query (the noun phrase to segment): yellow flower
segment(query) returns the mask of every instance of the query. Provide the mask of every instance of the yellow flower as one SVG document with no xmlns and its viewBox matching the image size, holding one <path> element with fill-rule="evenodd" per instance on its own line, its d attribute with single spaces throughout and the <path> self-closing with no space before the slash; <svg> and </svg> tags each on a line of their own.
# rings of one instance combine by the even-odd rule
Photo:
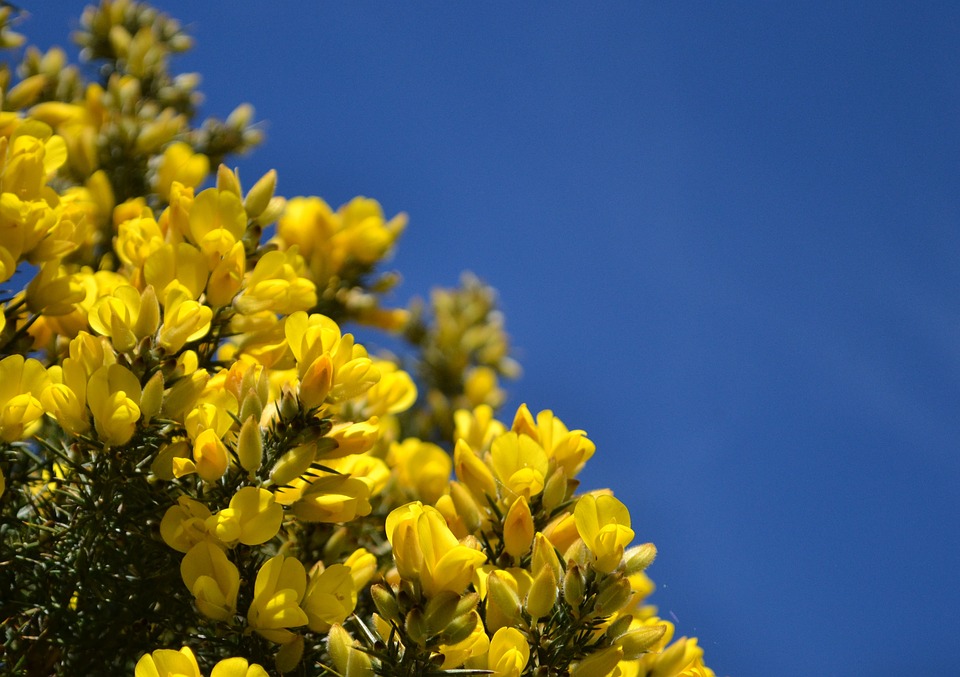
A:
<svg viewBox="0 0 960 677">
<path fill-rule="evenodd" d="M 518 435 L 514 432 L 508 432 L 494 440 L 491 449 L 491 463 L 497 477 L 509 492 L 516 495 L 521 495 L 528 500 L 543 490 L 548 466 L 547 454 L 537 442 L 525 435 Z"/>
<path fill-rule="evenodd" d="M 711 674 L 710 669 L 699 670 L 702 665 L 703 649 L 697 644 L 697 638 L 682 637 L 660 653 L 652 657 L 651 669 L 649 673 L 650 677 L 692 677 L 698 674 Z"/>
<path fill-rule="evenodd" d="M 179 552 L 187 553 L 195 544 L 206 541 L 211 541 L 212 537 L 206 526 L 206 522 L 211 516 L 210 510 L 201 503 L 186 496 L 179 496 L 177 504 L 167 509 L 161 521 L 160 528 L 161 536 L 166 544 Z"/>
<path fill-rule="evenodd" d="M 120 364 L 112 364 L 98 369 L 91 375 L 87 388 L 87 402 L 94 419 L 96 429 L 102 441 L 110 445 L 122 445 L 127 443 L 133 435 L 140 416 L 139 402 L 141 395 L 141 388 L 138 380 L 134 374 Z"/>
<path fill-rule="evenodd" d="M 166 300 L 174 289 L 181 289 L 186 297 L 192 300 L 198 299 L 208 282 L 208 270 L 205 256 L 197 247 L 187 242 L 180 242 L 176 244 L 165 244 L 152 253 L 142 264 L 144 280 L 157 290 L 157 297 Z"/>
<path fill-rule="evenodd" d="M 344 565 L 350 568 L 351 573 L 354 583 L 354 587 L 357 591 L 363 589 L 370 581 L 376 573 L 377 569 L 377 560 L 375 555 L 369 552 L 364 548 L 358 548 L 344 561 Z"/>
<path fill-rule="evenodd" d="M 356 454 L 328 460 L 322 462 L 332 470 L 365 483 L 368 488 L 370 496 L 374 496 L 382 491 L 391 479 L 391 472 L 383 460 L 368 454 Z"/>
<path fill-rule="evenodd" d="M 203 337 L 210 331 L 213 312 L 211 308 L 192 299 L 188 295 L 182 288 L 174 288 L 167 295 L 164 301 L 163 323 L 158 333 L 157 344 L 169 354 L 179 352 L 187 342 L 195 341 Z"/>
<path fill-rule="evenodd" d="M 535 422 L 526 405 L 522 404 L 518 409 L 513 424 L 512 429 L 519 434 L 529 435 L 541 445 L 555 465 L 566 473 L 567 477 L 573 478 L 595 452 L 595 444 L 587 438 L 583 430 L 568 430 L 561 420 L 553 415 L 553 411 L 545 410 L 538 413 Z"/>
<path fill-rule="evenodd" d="M 242 237 L 246 229 L 247 220 L 240 197 L 231 192 L 211 188 L 203 191 L 194 198 L 189 214 L 188 235 L 191 241 L 198 246 L 207 258 L 209 268 L 213 268 L 220 259 L 227 254 Z"/>
<path fill-rule="evenodd" d="M 400 443 L 391 444 L 387 462 L 396 469 L 400 486 L 411 489 L 418 498 L 427 504 L 435 504 L 440 496 L 448 492 L 449 480 L 452 469 L 452 462 L 448 453 L 436 445 L 413 438 L 409 438 Z"/>
<path fill-rule="evenodd" d="M 373 448 L 380 436 L 379 420 L 374 417 L 368 420 L 350 424 L 343 424 L 335 426 L 328 436 L 337 442 L 337 448 L 324 454 L 323 458 L 327 459 L 362 454 Z"/>
<path fill-rule="evenodd" d="M 180 651 L 161 649 L 141 657 L 135 667 L 135 677 L 202 677 L 197 661 L 192 651 L 187 647 L 183 647 Z"/>
<path fill-rule="evenodd" d="M 380 380 L 369 388 L 366 393 L 363 411 L 366 416 L 384 416 L 388 414 L 396 414 L 407 410 L 415 403 L 417 396 L 417 388 L 412 378 L 407 372 L 400 369 L 394 363 L 383 360 L 375 360 L 374 365 L 380 375 Z"/>
<path fill-rule="evenodd" d="M 359 479 L 343 475 L 326 475 L 315 480 L 311 479 L 303 490 L 302 495 L 292 506 L 292 511 L 299 519 L 309 522 L 343 523 L 371 513 L 371 505 L 369 501 L 370 491 L 368 485 Z"/>
<path fill-rule="evenodd" d="M 269 673 L 264 668 L 258 664 L 250 664 L 246 658 L 235 657 L 222 660 L 215 665 L 209 677 L 269 677 Z"/>
<path fill-rule="evenodd" d="M 11 193 L 23 200 L 31 200 L 39 198 L 47 179 L 67 160 L 67 147 L 63 138 L 52 134 L 50 126 L 38 121 L 25 121 L 17 130 L 11 140 L 7 152 L 7 159 L 0 184 L 3 193 Z"/>
<path fill-rule="evenodd" d="M 49 383 L 49 376 L 41 363 L 33 358 L 24 359 L 22 355 L 11 355 L 0 361 L 0 437 L 9 443 L 26 437 L 34 423 L 38 421 L 45 411 L 39 398 Z"/>
<path fill-rule="evenodd" d="M 198 609 L 203 615 L 215 620 L 228 621 L 236 612 L 236 604 L 239 587 L 239 571 L 220 548 L 206 541 L 201 541 L 193 546 L 186 554 L 181 562 L 180 570 L 183 581 L 194 596 Z"/>
<path fill-rule="evenodd" d="M 313 282 L 300 275 L 303 268 L 302 259 L 295 248 L 284 252 L 272 251 L 265 254 L 257 263 L 246 281 L 245 288 L 233 303 L 238 311 L 244 314 L 252 314 L 266 310 L 276 313 L 285 314 L 308 310 L 317 304 L 316 288 Z M 221 255 L 228 253 L 229 247 Z"/>
<path fill-rule="evenodd" d="M 174 180 L 193 189 L 201 184 L 209 172 L 209 159 L 204 154 L 194 153 L 191 146 L 183 142 L 176 142 L 171 144 L 165 149 L 157 173 L 155 189 L 164 199 L 168 199 Z"/>
<path fill-rule="evenodd" d="M 88 412 L 86 406 L 86 391 L 87 377 L 78 363 L 70 358 L 66 358 L 61 367 L 51 367 L 49 373 L 53 382 L 42 391 L 40 399 L 46 412 L 50 414 L 67 433 L 74 435 L 86 433 L 89 428 Z"/>
<path fill-rule="evenodd" d="M 241 289 L 246 269 L 246 258 L 243 242 L 237 242 L 216 264 L 210 273 L 206 289 L 206 300 L 212 307 L 219 308 L 230 304 Z"/>
<path fill-rule="evenodd" d="M 80 275 L 68 272 L 68 269 L 55 260 L 44 263 L 39 272 L 28 285 L 26 291 L 27 305 L 34 314 L 43 314 L 47 316 L 59 316 L 68 314 L 74 311 L 76 304 L 84 300 L 87 293 Z"/>
<path fill-rule="evenodd" d="M 114 250 L 123 263 L 136 270 L 142 269 L 151 258 L 157 254 L 165 245 L 164 233 L 150 211 L 146 209 L 146 213 L 136 215 L 121 222 L 118 227 L 118 234 L 114 241 Z"/>
<path fill-rule="evenodd" d="M 454 412 L 455 430 L 455 440 L 463 439 L 472 449 L 487 449 L 494 439 L 505 432 L 503 424 L 494 419 L 494 409 L 485 403 L 478 406 L 471 411 L 463 409 Z"/>
<path fill-rule="evenodd" d="M 229 460 L 227 449 L 215 430 L 211 429 L 205 429 L 197 437 L 193 446 L 193 459 L 177 458 L 173 459 L 174 476 L 179 477 L 196 472 L 203 479 L 208 482 L 213 482 L 221 478 L 226 471 Z"/>
<path fill-rule="evenodd" d="M 576 527 L 580 537 L 596 558 L 595 568 L 604 573 L 610 573 L 618 566 L 623 558 L 624 549 L 634 537 L 634 532 L 630 527 L 630 517 L 628 509 L 618 500 L 612 496 L 587 494 L 578 500 L 574 513 Z"/>
<path fill-rule="evenodd" d="M 401 576 L 419 578 L 426 596 L 431 597 L 444 590 L 460 594 L 470 582 L 475 571 L 487 559 L 483 553 L 468 546 L 460 544 L 447 526 L 442 514 L 435 508 L 415 502 L 396 509 L 388 515 L 386 523 L 387 536 L 394 548 L 394 557 Z"/>
<path fill-rule="evenodd" d="M 334 564 L 318 572 L 314 571 L 311 575 L 304 597 L 302 606 L 308 618 L 308 627 L 315 632 L 328 632 L 332 625 L 341 623 L 353 612 L 357 602 L 357 594 L 351 569 L 343 564 Z"/>
<path fill-rule="evenodd" d="M 308 617 L 300 606 L 306 589 L 306 573 L 302 564 L 296 558 L 276 555 L 265 563 L 258 572 L 255 584 L 254 597 L 247 614 L 250 627 L 266 638 L 278 644 L 285 644 L 294 640 L 295 635 L 288 629 L 308 624 Z"/>
<path fill-rule="evenodd" d="M 490 642 L 487 664 L 487 668 L 494 671 L 494 677 L 519 677 L 529 661 L 529 647 L 526 637 L 516 628 L 504 627 L 496 631 Z"/>
<path fill-rule="evenodd" d="M 120 352 L 126 352 L 132 350 L 139 340 L 155 332 L 159 323 L 159 305 L 153 288 L 148 286 L 142 294 L 130 285 L 121 285 L 114 289 L 111 294 L 103 296 L 94 304 L 88 314 L 90 325 L 97 333 L 111 338 L 113 347 Z"/>
<path fill-rule="evenodd" d="M 272 493 L 264 489 L 248 486 L 240 489 L 231 499 L 229 508 L 222 510 L 214 516 L 207 518 L 208 525 L 213 527 L 212 531 L 224 545 L 231 546 L 238 542 L 248 545 L 260 545 L 270 540 L 278 533 L 283 517 L 283 509 L 275 501 Z"/>
</svg>

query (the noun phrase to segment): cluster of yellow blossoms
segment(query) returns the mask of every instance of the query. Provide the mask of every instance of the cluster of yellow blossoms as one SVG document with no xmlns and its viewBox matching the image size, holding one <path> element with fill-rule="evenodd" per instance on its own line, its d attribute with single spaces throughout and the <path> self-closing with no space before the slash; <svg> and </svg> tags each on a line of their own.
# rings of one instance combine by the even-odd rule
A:
<svg viewBox="0 0 960 677">
<path fill-rule="evenodd" d="M 279 198 L 273 170 L 244 191 L 238 174 L 218 161 L 257 142 L 247 106 L 223 122 L 193 128 L 195 77 L 168 75 L 167 58 L 190 44 L 175 22 L 136 1 L 106 0 L 85 12 L 79 39 L 87 59 L 102 60 L 103 82 L 85 83 L 60 51 L 26 51 L 16 85 L 6 64 L 0 70 L 0 288 L 0 402 L 0 667 L 5 674 L 88 674 L 105 670 L 145 677 L 193 676 L 250 677 L 272 674 L 364 676 L 460 674 L 655 677 L 711 675 L 695 638 L 679 637 L 645 600 L 654 588 L 644 572 L 657 553 L 652 543 L 635 544 L 628 509 L 607 490 L 577 494 L 577 475 L 595 452 L 594 443 L 546 410 L 534 415 L 523 405 L 505 423 L 496 417 L 504 398 L 497 378 L 517 373 L 491 291 L 469 277 L 460 291 L 436 292 L 429 312 L 422 303 L 409 310 L 381 305 L 396 276 L 377 272 L 406 225 L 403 215 L 387 220 L 378 202 L 359 197 L 335 211 L 318 197 Z M 349 321 L 400 334 L 412 345 L 404 360 L 372 355 L 340 327 Z M 15 48 L 23 40 L 9 29 L 14 9 L 0 8 L 0 47 Z"/>
</svg>

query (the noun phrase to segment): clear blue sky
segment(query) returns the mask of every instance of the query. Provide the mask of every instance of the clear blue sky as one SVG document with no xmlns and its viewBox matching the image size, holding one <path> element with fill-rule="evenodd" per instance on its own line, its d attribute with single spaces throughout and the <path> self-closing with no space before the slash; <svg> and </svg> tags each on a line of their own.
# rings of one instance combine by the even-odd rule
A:
<svg viewBox="0 0 960 677">
<path fill-rule="evenodd" d="M 205 112 L 224 115 L 240 101 L 251 101 L 266 124 L 267 145 L 237 163 L 248 182 L 275 166 L 283 195 L 319 194 L 335 205 L 362 193 L 411 218 L 394 265 L 406 275 L 399 299 L 452 283 L 468 268 L 498 287 L 525 376 L 513 388 L 513 402 L 553 410 L 573 427 L 584 427 L 599 446 L 584 478 L 587 487 L 610 486 L 630 506 L 639 539 L 657 542 L 661 555 L 650 572 L 660 586 L 653 599 L 683 633 L 698 635 L 717 674 L 737 677 L 952 674 L 960 622 L 960 493 L 960 5 L 953 3 L 826 2 L 284 3 L 158 2 L 193 28 L 199 47 L 177 67 L 204 73 Z M 25 32 L 47 46 L 66 33 L 68 4 L 36 3 Z"/>
</svg>

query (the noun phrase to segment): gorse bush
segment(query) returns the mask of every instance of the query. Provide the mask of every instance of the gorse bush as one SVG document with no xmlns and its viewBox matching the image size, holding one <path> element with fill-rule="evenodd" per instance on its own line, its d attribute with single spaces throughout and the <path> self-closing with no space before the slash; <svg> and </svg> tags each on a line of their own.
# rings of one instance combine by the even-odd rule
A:
<svg viewBox="0 0 960 677">
<path fill-rule="evenodd" d="M 645 602 L 654 587 L 644 572 L 657 553 L 652 543 L 635 544 L 629 511 L 608 489 L 578 493 L 577 475 L 596 450 L 589 438 L 547 411 L 500 412 L 503 380 L 517 373 L 493 291 L 472 277 L 406 309 L 389 307 L 384 299 L 398 277 L 382 270 L 406 224 L 402 215 L 387 219 L 376 201 L 361 196 L 334 210 L 318 197 L 280 198 L 273 170 L 247 186 L 221 161 L 260 143 L 249 106 L 241 105 L 225 120 L 197 120 L 196 76 L 170 74 L 170 58 L 192 44 L 176 22 L 144 4 L 118 0 L 84 11 L 77 35 L 82 65 L 70 65 L 63 50 L 22 49 L 20 9 L 0 7 L 0 45 L 20 63 L 0 66 L 0 453 L 0 672 L 15 675 L 134 674 L 138 677 L 296 675 L 572 675 L 576 677 L 710 675 L 695 639 L 682 637 Z M 353 323 L 398 335 L 408 347 L 400 358 L 372 355 L 342 328 Z"/>
</svg>

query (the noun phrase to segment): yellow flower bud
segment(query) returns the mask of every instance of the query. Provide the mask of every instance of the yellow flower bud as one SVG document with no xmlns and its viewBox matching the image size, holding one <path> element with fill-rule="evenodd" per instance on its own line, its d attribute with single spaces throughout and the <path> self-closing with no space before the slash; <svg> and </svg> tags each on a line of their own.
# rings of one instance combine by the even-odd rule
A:
<svg viewBox="0 0 960 677">
<path fill-rule="evenodd" d="M 225 165 L 221 163 L 217 168 L 216 177 L 216 188 L 222 192 L 230 192 L 240 197 L 242 193 L 238 172 L 231 170 Z"/>
<path fill-rule="evenodd" d="M 166 394 L 161 409 L 162 415 L 175 420 L 180 419 L 189 409 L 193 407 L 210 378 L 206 370 L 201 369 L 192 372 L 177 380 Z"/>
<path fill-rule="evenodd" d="M 566 475 L 562 468 L 557 468 L 549 476 L 544 487 L 542 498 L 542 503 L 545 511 L 549 514 L 565 502 L 572 491 Z"/>
<path fill-rule="evenodd" d="M 617 646 L 612 646 L 589 655 L 578 663 L 571 671 L 571 677 L 606 677 L 612 673 L 623 657 L 623 651 L 621 647 Z"/>
<path fill-rule="evenodd" d="M 635 660 L 639 658 L 665 636 L 667 626 L 663 624 L 657 624 L 651 625 L 641 624 L 616 638 L 616 644 L 623 648 L 623 660 Z"/>
<path fill-rule="evenodd" d="M 256 472 L 260 467 L 262 463 L 263 441 L 258 418 L 252 415 L 246 418 L 239 433 L 237 443 L 237 454 L 241 466 L 251 474 Z"/>
<path fill-rule="evenodd" d="M 552 570 L 556 579 L 559 580 L 563 573 L 561 564 L 554 547 L 544 535 L 538 532 L 534 538 L 531 565 L 531 572 L 538 573 L 541 569 L 548 568 Z"/>
<path fill-rule="evenodd" d="M 594 603 L 594 609 L 598 615 L 605 616 L 609 616 L 621 609 L 629 602 L 633 594 L 628 578 L 615 578 L 607 578 L 602 585 Z"/>
<path fill-rule="evenodd" d="M 293 448 L 282 456 L 275 465 L 271 473 L 271 478 L 276 485 L 281 486 L 289 484 L 296 478 L 304 474 L 310 467 L 316 456 L 316 445 L 312 443 Z"/>
<path fill-rule="evenodd" d="M 378 612 L 382 617 L 391 623 L 396 624 L 401 624 L 399 608 L 396 598 L 390 589 L 382 585 L 375 585 L 370 588 L 371 595 Z"/>
<path fill-rule="evenodd" d="M 543 567 L 536 575 L 525 600 L 524 608 L 534 621 L 549 614 L 556 603 L 559 590 L 557 575 L 550 567 Z"/>
<path fill-rule="evenodd" d="M 650 566 L 656 558 L 657 552 L 656 546 L 652 543 L 645 543 L 626 550 L 624 554 L 624 558 L 626 562 L 625 573 L 629 576 L 643 571 Z"/>
<path fill-rule="evenodd" d="M 4 107 L 8 110 L 17 110 L 29 107 L 39 96 L 48 82 L 47 76 L 43 74 L 36 74 L 25 78 L 7 92 L 4 98 Z"/>
<path fill-rule="evenodd" d="M 441 645 L 439 651 L 445 657 L 440 669 L 448 670 L 462 666 L 466 660 L 482 656 L 489 651 L 489 640 L 477 611 L 472 611 L 456 619 L 448 626 L 445 635 L 446 643 Z"/>
<path fill-rule="evenodd" d="M 351 653 L 355 652 L 354 641 L 348 631 L 343 628 L 341 624 L 335 624 L 328 630 L 328 639 L 327 648 L 337 673 L 345 677 L 347 675 L 350 658 Z"/>
<path fill-rule="evenodd" d="M 470 534 L 480 530 L 483 520 L 479 507 L 470 492 L 459 482 L 453 481 L 449 486 L 451 498 L 457 514 Z"/>
<path fill-rule="evenodd" d="M 484 506 L 488 505 L 488 498 L 495 499 L 497 495 L 496 483 L 492 473 L 485 463 L 475 454 L 465 440 L 458 438 L 454 453 L 454 463 L 458 479 L 474 494 L 480 505 Z"/>
<path fill-rule="evenodd" d="M 451 621 L 456 618 L 460 595 L 448 590 L 440 592 L 428 601 L 424 609 L 423 625 L 427 636 L 433 636 L 442 633 Z"/>
<path fill-rule="evenodd" d="M 578 609 L 584 597 L 585 589 L 585 580 L 579 566 L 574 564 L 568 567 L 564 577 L 562 590 L 565 601 L 574 609 Z"/>
<path fill-rule="evenodd" d="M 516 583 L 506 572 L 495 571 L 487 577 L 488 604 L 493 603 L 509 622 L 518 622 L 521 616 L 521 603 Z"/>
<path fill-rule="evenodd" d="M 503 521 L 503 539 L 506 552 L 515 558 L 520 558 L 529 551 L 534 535 L 534 522 L 527 501 L 522 495 L 515 499 Z"/>
<path fill-rule="evenodd" d="M 144 422 L 148 422 L 160 412 L 162 404 L 164 388 L 164 380 L 161 372 L 158 371 L 149 379 L 143 390 L 140 401 L 140 406 L 142 417 Z"/>
<path fill-rule="evenodd" d="M 325 353 L 314 360 L 309 366 L 300 380 L 299 396 L 302 406 L 308 410 L 319 407 L 323 404 L 332 386 L 334 367 L 329 355 Z"/>
<path fill-rule="evenodd" d="M 273 197 L 276 188 L 277 174 L 275 170 L 272 169 L 257 181 L 247 194 L 244 203 L 244 208 L 250 218 L 255 218 L 261 215 L 264 210 L 268 207 L 270 201 Z"/>
</svg>

